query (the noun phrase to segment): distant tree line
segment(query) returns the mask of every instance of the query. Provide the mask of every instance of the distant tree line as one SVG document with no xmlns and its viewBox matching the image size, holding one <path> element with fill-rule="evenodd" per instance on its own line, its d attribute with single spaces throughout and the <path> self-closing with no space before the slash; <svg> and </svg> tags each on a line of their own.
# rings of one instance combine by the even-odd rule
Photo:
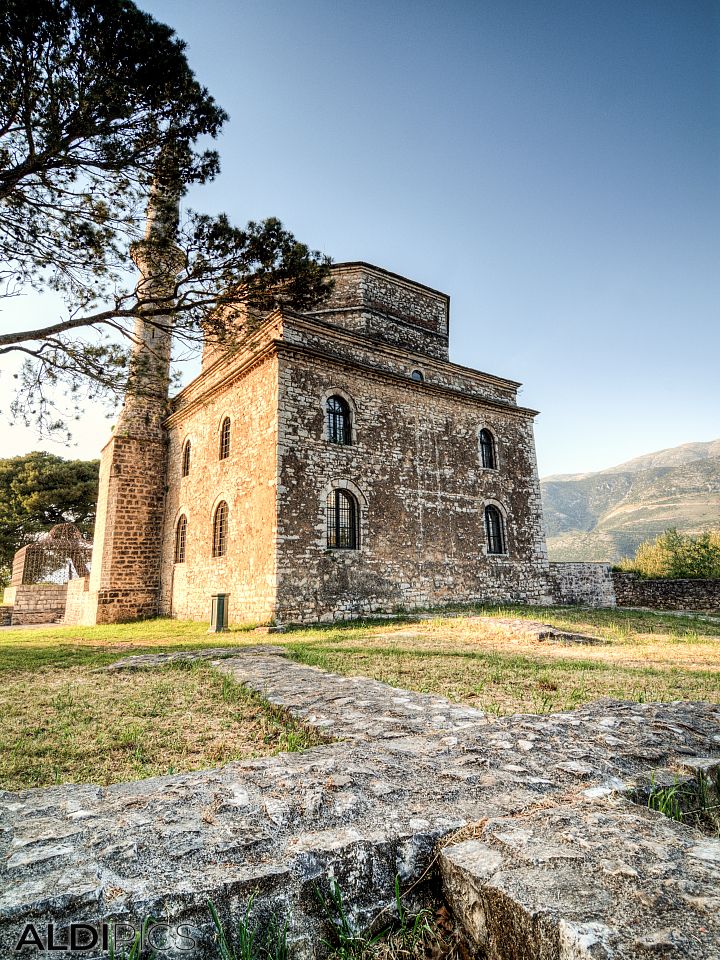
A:
<svg viewBox="0 0 720 960">
<path fill-rule="evenodd" d="M 14 555 L 23 546 L 33 541 L 58 523 L 74 522 L 86 537 L 91 538 L 94 526 L 98 486 L 99 461 L 67 460 L 55 455 L 37 451 L 26 455 L 0 460 L 0 588 L 9 583 Z"/>
<path fill-rule="evenodd" d="M 712 530 L 696 535 L 678 533 L 677 529 L 669 529 L 653 540 L 642 543 L 638 548 L 634 558 L 621 560 L 617 568 L 627 572 L 633 572 L 647 578 L 691 579 L 709 579 L 720 578 L 720 529 Z"/>
</svg>

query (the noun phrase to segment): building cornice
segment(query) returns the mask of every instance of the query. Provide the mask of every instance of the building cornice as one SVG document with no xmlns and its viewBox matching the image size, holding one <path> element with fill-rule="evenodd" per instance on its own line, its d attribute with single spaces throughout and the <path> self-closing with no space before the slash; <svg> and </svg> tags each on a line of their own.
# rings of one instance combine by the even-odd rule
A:
<svg viewBox="0 0 720 960">
<path fill-rule="evenodd" d="M 254 369 L 276 356 L 278 352 L 276 348 L 280 340 L 274 339 L 268 341 L 256 352 L 246 356 L 236 366 L 231 366 L 225 376 L 208 384 L 207 389 L 200 389 L 196 396 L 191 399 L 184 398 L 184 394 L 192 389 L 197 389 L 198 382 L 212 371 L 216 367 L 216 363 L 204 374 L 202 374 L 173 399 L 174 404 L 180 399 L 187 399 L 186 403 L 180 408 L 173 411 L 163 422 L 166 427 L 173 426 L 217 394 L 221 393 L 235 382 L 242 379 Z"/>
<path fill-rule="evenodd" d="M 358 270 L 369 270 L 383 276 L 386 276 L 407 286 L 421 289 L 445 301 L 449 304 L 450 300 L 450 295 L 422 283 L 373 264 L 363 261 L 346 261 L 348 262 L 332 263 L 331 270 L 348 272 Z"/>
<path fill-rule="evenodd" d="M 301 314 L 286 308 L 283 312 L 283 317 L 310 326 L 317 326 L 325 330 L 332 330 L 333 339 L 343 342 L 359 343 L 372 348 L 374 353 L 405 358 L 419 366 L 439 369 L 454 370 L 477 381 L 517 390 L 523 383 L 494 375 L 422 353 L 416 353 L 404 347 L 398 347 L 354 331 L 350 331 L 323 320 L 317 319 L 311 314 Z M 418 328 L 426 332 L 424 328 Z"/>
<path fill-rule="evenodd" d="M 252 334 L 252 338 L 239 357 L 222 355 L 172 399 L 173 406 L 183 402 L 183 407 L 174 410 L 164 421 L 165 426 L 173 426 L 190 414 L 200 405 L 221 392 L 255 368 L 281 352 L 303 354 L 351 368 L 422 391 L 444 394 L 487 406 L 510 415 L 517 415 L 524 418 L 538 416 L 538 411 L 517 404 L 479 395 L 427 379 L 420 383 L 391 370 L 322 349 L 288 341 L 282 337 L 268 337 L 269 330 L 280 321 L 291 321 L 292 326 L 324 334 L 331 331 L 333 341 L 369 348 L 376 354 L 382 355 L 431 371 L 460 373 L 478 384 L 514 389 L 522 385 L 518 382 L 498 377 L 457 364 L 389 345 L 360 334 L 345 330 L 322 320 L 284 308 L 275 310 L 265 318 Z M 229 369 L 217 379 L 218 371 L 224 364 Z"/>
<path fill-rule="evenodd" d="M 522 419 L 533 418 L 538 415 L 539 411 L 512 403 L 504 402 L 431 381 L 418 382 L 399 373 L 376 367 L 351 358 L 341 356 L 302 344 L 291 343 L 286 340 L 275 340 L 275 346 L 278 354 L 295 354 L 308 356 L 355 370 L 382 380 L 391 380 L 400 385 L 414 389 L 421 393 L 426 392 L 448 396 L 478 405 L 485 406 Z"/>
</svg>

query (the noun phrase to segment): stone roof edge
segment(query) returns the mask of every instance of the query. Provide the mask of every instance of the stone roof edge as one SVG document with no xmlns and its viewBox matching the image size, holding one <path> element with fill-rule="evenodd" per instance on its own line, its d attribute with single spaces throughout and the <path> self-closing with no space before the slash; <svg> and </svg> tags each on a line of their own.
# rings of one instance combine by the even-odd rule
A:
<svg viewBox="0 0 720 960">
<path fill-rule="evenodd" d="M 450 299 L 450 295 L 420 282 L 365 261 L 345 261 L 331 264 L 331 269 L 345 270 L 362 269 L 370 270 L 393 279 L 398 280 L 410 286 L 421 289 L 447 301 L 449 307 Z"/>
<path fill-rule="evenodd" d="M 238 364 L 232 365 L 231 359 L 228 374 L 219 380 L 212 383 L 205 389 L 200 388 L 198 394 L 187 402 L 186 406 L 172 411 L 163 422 L 166 427 L 171 426 L 182 419 L 204 402 L 229 386 L 235 381 L 240 379 L 256 367 L 261 365 L 278 354 L 276 347 L 280 341 L 276 339 L 268 339 L 259 349 L 252 353 L 244 356 Z M 226 357 L 222 357 L 206 371 L 202 373 L 173 398 L 173 404 L 188 391 L 196 386 L 200 380 L 208 376 L 220 362 L 228 362 Z"/>
<path fill-rule="evenodd" d="M 368 306 L 358 304 L 353 306 L 333 307 L 314 309 L 303 315 L 327 322 L 321 319 L 323 314 L 356 313 L 370 314 L 383 320 L 387 320 L 428 336 L 434 337 L 445 344 L 449 342 L 448 332 L 441 332 L 384 312 Z"/>
<path fill-rule="evenodd" d="M 276 308 L 262 322 L 253 335 L 257 342 L 257 349 L 246 352 L 239 363 L 230 359 L 227 374 L 203 390 L 202 380 L 209 380 L 221 364 L 228 364 L 227 356 L 220 356 L 207 370 L 203 371 L 171 400 L 174 405 L 192 391 L 200 391 L 180 410 L 173 410 L 164 421 L 166 426 L 172 425 L 207 399 L 224 389 L 255 366 L 263 362 L 282 348 L 290 348 L 326 358 L 395 379 L 402 383 L 412 382 L 398 374 L 378 369 L 370 365 L 279 339 L 262 339 L 267 330 L 279 319 L 284 320 L 288 318 L 311 327 L 331 329 L 337 338 L 370 346 L 382 352 L 397 355 L 402 354 L 426 369 L 439 368 L 452 368 L 463 372 L 478 381 L 517 388 L 523 384 L 422 354 L 416 354 L 403 349 L 396 349 L 391 346 L 286 308 Z M 537 416 L 539 412 L 529 408 L 475 396 L 438 384 L 426 381 L 418 387 L 478 401 L 508 412 L 517 412 L 524 416 Z"/>
<path fill-rule="evenodd" d="M 395 372 L 381 369 L 347 357 L 343 357 L 301 344 L 292 343 L 285 340 L 275 340 L 276 353 L 298 353 L 320 358 L 357 369 L 380 378 L 390 379 L 404 385 L 427 392 L 439 393 L 486 406 L 519 418 L 536 417 L 541 411 L 477 395 L 427 380 L 421 383 Z"/>
<path fill-rule="evenodd" d="M 338 339 L 352 340 L 366 345 L 371 344 L 376 351 L 397 354 L 401 353 L 416 361 L 419 366 L 426 366 L 433 365 L 452 368 L 462 372 L 475 379 L 517 389 L 522 386 L 522 382 L 515 381 L 449 361 L 439 359 L 426 354 L 416 353 L 401 347 L 395 347 L 389 344 L 316 318 L 313 314 L 302 314 L 285 307 L 283 311 L 283 320 L 287 317 L 307 324 L 331 329 Z"/>
</svg>

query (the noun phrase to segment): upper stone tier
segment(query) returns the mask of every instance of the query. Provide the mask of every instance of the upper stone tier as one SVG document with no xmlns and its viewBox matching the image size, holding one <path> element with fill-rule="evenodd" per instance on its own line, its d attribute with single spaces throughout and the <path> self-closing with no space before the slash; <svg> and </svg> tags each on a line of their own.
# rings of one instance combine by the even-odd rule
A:
<svg viewBox="0 0 720 960">
<path fill-rule="evenodd" d="M 449 296 L 424 285 L 363 262 L 333 264 L 332 273 L 335 284 L 331 297 L 318 309 L 311 311 L 311 315 L 341 327 L 407 350 L 447 361 L 449 354 Z"/>
</svg>

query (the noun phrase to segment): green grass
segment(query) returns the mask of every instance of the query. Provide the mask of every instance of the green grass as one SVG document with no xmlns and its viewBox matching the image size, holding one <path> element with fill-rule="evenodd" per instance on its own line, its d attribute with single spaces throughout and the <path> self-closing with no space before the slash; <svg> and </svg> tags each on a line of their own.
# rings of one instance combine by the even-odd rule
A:
<svg viewBox="0 0 720 960">
<path fill-rule="evenodd" d="M 161 620 L 108 627 L 60 627 L 0 631 L 0 785 L 13 788 L 60 782 L 108 782 L 218 765 L 233 759 L 308 746 L 319 740 L 207 665 L 184 670 L 174 667 L 134 673 L 106 673 L 98 669 L 128 654 L 177 651 L 205 647 L 280 643 L 297 660 L 341 673 L 370 676 L 400 687 L 441 694 L 496 714 L 568 710 L 603 696 L 639 701 L 720 700 L 720 624 L 692 616 L 657 615 L 636 611 L 494 606 L 459 610 L 457 616 L 380 620 L 297 629 L 269 637 L 238 628 L 222 635 L 208 635 L 206 624 Z M 540 642 L 477 619 L 481 617 L 533 619 L 602 639 L 601 645 L 572 647 Z"/>
<path fill-rule="evenodd" d="M 206 664 L 169 666 L 149 671 L 107 673 L 99 669 L 127 654 L 218 645 L 217 636 L 209 642 L 206 626 L 156 621 L 110 628 L 58 628 L 27 631 L 4 631 L 0 636 L 0 717 L 0 787 L 14 789 L 70 782 L 90 782 L 104 784 L 215 766 L 230 761 L 271 754 L 283 750 L 300 750 L 322 742 L 322 738 Z M 227 634 L 227 639 L 243 640 L 247 632 Z"/>
</svg>

